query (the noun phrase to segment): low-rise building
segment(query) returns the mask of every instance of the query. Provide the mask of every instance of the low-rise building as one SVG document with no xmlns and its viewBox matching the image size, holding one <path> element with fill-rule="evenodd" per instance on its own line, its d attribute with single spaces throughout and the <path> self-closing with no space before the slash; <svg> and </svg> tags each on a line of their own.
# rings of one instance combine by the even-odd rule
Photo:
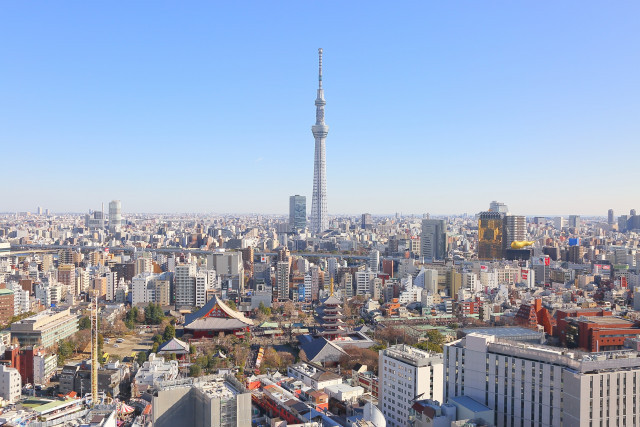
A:
<svg viewBox="0 0 640 427">
<path fill-rule="evenodd" d="M 22 380 L 18 370 L 4 365 L 0 365 L 0 397 L 9 402 L 13 403 L 19 400 L 21 395 Z"/>
<path fill-rule="evenodd" d="M 292 365 L 287 368 L 287 375 L 293 378 L 300 380 L 304 384 L 317 390 L 322 390 L 328 386 L 342 384 L 343 381 L 341 376 L 312 365 L 302 362 Z"/>
<path fill-rule="evenodd" d="M 148 361 L 144 362 L 136 374 L 132 386 L 132 394 L 137 395 L 145 389 L 153 386 L 156 382 L 165 381 L 170 381 L 175 380 L 178 376 L 178 361 L 174 360 L 166 361 L 163 357 L 159 357 L 154 353 L 150 353 Z"/>
<path fill-rule="evenodd" d="M 42 352 L 37 352 L 34 356 L 33 366 L 34 370 L 34 384 L 46 384 L 51 378 L 55 372 L 57 365 L 57 354 L 46 354 Z"/>
<path fill-rule="evenodd" d="M 78 323 L 79 315 L 71 314 L 70 309 L 59 311 L 47 310 L 17 322 L 14 322 L 11 326 L 11 333 L 12 339 L 17 339 L 21 346 L 34 346 L 48 348 L 60 341 L 72 335 L 78 331 Z"/>
</svg>

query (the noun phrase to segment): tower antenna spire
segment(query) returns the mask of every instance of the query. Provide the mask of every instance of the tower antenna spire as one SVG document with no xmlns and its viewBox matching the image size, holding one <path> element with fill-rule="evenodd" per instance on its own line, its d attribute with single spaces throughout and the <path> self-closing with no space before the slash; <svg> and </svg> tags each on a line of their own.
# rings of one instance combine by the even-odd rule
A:
<svg viewBox="0 0 640 427">
<path fill-rule="evenodd" d="M 322 59 L 323 49 L 321 48 L 318 49 L 319 61 L 319 87 L 321 90 L 322 86 Z"/>
</svg>

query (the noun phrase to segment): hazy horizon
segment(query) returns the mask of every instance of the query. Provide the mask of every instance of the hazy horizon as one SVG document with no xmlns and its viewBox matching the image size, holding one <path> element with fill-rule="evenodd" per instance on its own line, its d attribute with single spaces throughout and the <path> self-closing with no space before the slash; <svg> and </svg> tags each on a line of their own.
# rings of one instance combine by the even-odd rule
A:
<svg viewBox="0 0 640 427">
<path fill-rule="evenodd" d="M 114 198 L 122 199 L 124 212 L 174 211 L 287 212 L 289 195 L 304 194 L 311 205 L 317 65 L 317 48 L 324 48 L 323 83 L 329 132 L 326 143 L 328 212 L 461 212 L 476 213 L 487 209 L 491 200 L 503 201 L 515 213 L 546 211 L 605 216 L 610 207 L 619 215 L 640 206 L 636 183 L 640 181 L 640 170 L 622 162 L 640 155 L 640 97 L 637 17 L 640 13 L 639 3 L 517 3 L 503 2 L 457 3 L 407 2 L 400 5 L 384 2 L 256 2 L 241 3 L 73 3 L 73 7 L 50 3 L 5 2 L 0 5 L 0 32 L 5 63 L 0 69 L 0 130 L 7 192 L 2 210 L 34 211 L 37 205 L 56 211 L 84 212 Z"/>
</svg>

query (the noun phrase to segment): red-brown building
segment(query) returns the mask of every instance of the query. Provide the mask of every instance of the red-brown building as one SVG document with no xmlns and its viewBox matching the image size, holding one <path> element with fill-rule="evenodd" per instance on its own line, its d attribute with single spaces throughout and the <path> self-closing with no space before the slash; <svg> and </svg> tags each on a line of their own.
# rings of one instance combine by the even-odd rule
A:
<svg viewBox="0 0 640 427">
<path fill-rule="evenodd" d="M 580 348 L 590 352 L 609 351 L 623 348 L 625 339 L 640 336 L 640 328 L 633 322 L 620 317 L 610 316 L 596 316 L 588 317 L 580 316 L 582 317 L 568 319 L 568 325 L 562 338 L 565 345 L 572 341 Z"/>
<path fill-rule="evenodd" d="M 516 324 L 533 329 L 537 329 L 538 325 L 542 326 L 546 334 L 554 335 L 556 324 L 556 319 L 554 319 L 549 311 L 544 307 L 542 307 L 541 299 L 535 299 L 532 304 L 522 304 L 516 314 L 515 319 Z"/>
<path fill-rule="evenodd" d="M 6 325 L 9 321 L 14 315 L 14 292 L 9 289 L 0 289 L 0 324 Z"/>
</svg>

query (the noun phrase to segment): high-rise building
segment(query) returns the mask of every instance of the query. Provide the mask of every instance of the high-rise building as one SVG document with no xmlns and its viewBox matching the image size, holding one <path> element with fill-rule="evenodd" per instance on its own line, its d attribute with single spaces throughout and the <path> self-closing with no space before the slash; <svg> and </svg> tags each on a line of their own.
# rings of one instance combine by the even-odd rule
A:
<svg viewBox="0 0 640 427">
<path fill-rule="evenodd" d="M 411 407 L 416 399 L 429 399 L 442 402 L 444 381 L 443 372 L 443 354 L 431 353 L 406 345 L 396 345 L 380 351 L 378 368 L 379 376 L 379 396 L 380 402 L 379 406 L 383 413 L 389 427 L 410 426 L 411 422 L 409 415 Z"/>
<path fill-rule="evenodd" d="M 629 216 L 627 215 L 620 215 L 622 216 L 618 217 L 618 231 L 623 232 L 627 231 L 628 221 Z"/>
<path fill-rule="evenodd" d="M 495 201 L 491 201 L 489 211 L 504 214 L 508 214 L 508 208 L 506 204 L 499 202 Z"/>
<path fill-rule="evenodd" d="M 581 220 L 580 216 L 578 215 L 570 215 L 568 221 L 568 227 L 578 229 L 580 228 Z"/>
<path fill-rule="evenodd" d="M 289 287 L 290 265 L 289 261 L 278 261 L 276 265 L 276 290 L 277 294 L 276 296 L 277 300 L 282 301 L 289 300 Z"/>
<path fill-rule="evenodd" d="M 514 215 L 504 215 L 503 242 L 503 252 L 511 248 L 511 243 L 515 241 L 521 241 L 525 240 L 526 234 L 526 220 L 524 216 Z"/>
<path fill-rule="evenodd" d="M 289 229 L 293 232 L 297 232 L 305 229 L 307 224 L 306 213 L 306 196 L 295 195 L 290 197 L 289 210 Z"/>
<path fill-rule="evenodd" d="M 613 209 L 609 209 L 608 212 L 608 224 L 613 225 L 615 222 L 614 210 Z"/>
<path fill-rule="evenodd" d="M 487 211 L 479 214 L 478 233 L 478 259 L 483 260 L 487 260 L 502 259 L 503 253 L 503 234 L 504 222 L 503 220 L 504 214 L 499 212 Z"/>
<path fill-rule="evenodd" d="M 374 250 L 370 252 L 369 257 L 369 267 L 371 271 L 377 274 L 379 271 L 380 257 L 380 253 L 378 250 Z"/>
<path fill-rule="evenodd" d="M 112 233 L 119 232 L 122 225 L 121 204 L 121 200 L 114 200 L 109 203 L 109 216 L 108 221 L 109 227 L 109 231 Z"/>
<path fill-rule="evenodd" d="M 487 422 L 498 427 L 533 426 L 547 427 L 558 426 L 621 426 L 637 424 L 640 393 L 633 392 L 640 377 L 640 359 L 635 351 L 625 350 L 596 353 L 571 352 L 560 348 L 498 340 L 495 336 L 472 333 L 457 341 L 444 345 L 445 388 L 444 399 L 450 399 L 456 396 L 467 396 L 492 409 L 496 418 Z"/>
<path fill-rule="evenodd" d="M 195 278 L 196 268 L 194 264 L 182 264 L 175 267 L 174 285 L 175 291 L 175 302 L 176 306 L 187 306 L 191 307 L 195 306 L 196 297 L 195 288 Z"/>
<path fill-rule="evenodd" d="M 446 224 L 444 220 L 436 219 L 422 219 L 422 229 L 420 241 L 421 247 L 420 253 L 422 258 L 433 260 L 441 260 L 445 258 L 446 252 Z"/>
<path fill-rule="evenodd" d="M 367 268 L 366 270 L 362 270 L 355 273 L 356 287 L 356 295 L 373 295 L 372 282 L 376 275 L 371 269 Z"/>
<path fill-rule="evenodd" d="M 317 234 L 325 231 L 328 227 L 327 199 L 326 188 L 326 164 L 325 141 L 329 128 L 325 123 L 324 116 L 324 108 L 326 104 L 322 84 L 322 50 L 320 47 L 319 52 L 319 85 L 315 102 L 316 108 L 316 123 L 312 127 L 312 131 L 315 141 L 314 168 L 314 177 L 312 198 L 311 221 L 311 232 Z"/>
<path fill-rule="evenodd" d="M 363 213 L 365 214 L 362 214 L 361 224 L 361 228 L 364 229 L 370 229 L 373 227 L 373 223 L 371 214 L 367 213 Z"/>
</svg>

